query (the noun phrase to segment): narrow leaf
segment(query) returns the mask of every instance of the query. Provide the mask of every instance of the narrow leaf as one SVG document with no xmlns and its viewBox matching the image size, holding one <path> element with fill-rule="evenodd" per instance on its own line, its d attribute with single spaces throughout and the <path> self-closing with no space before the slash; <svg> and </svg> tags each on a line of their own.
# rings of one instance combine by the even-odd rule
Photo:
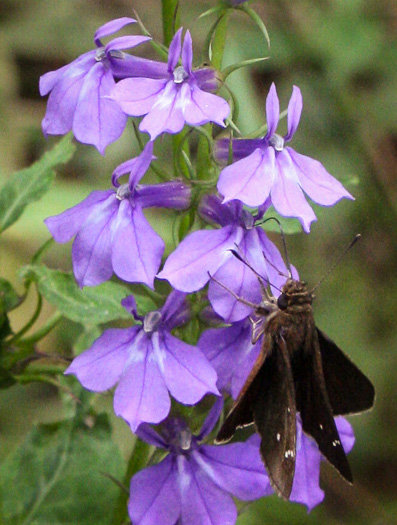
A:
<svg viewBox="0 0 397 525">
<path fill-rule="evenodd" d="M 4 185 L 0 190 L 0 233 L 12 225 L 21 215 L 28 204 L 38 200 L 49 190 L 54 179 L 54 173 L 53 168 L 60 164 L 66 163 L 71 157 L 75 149 L 71 141 L 71 136 L 66 136 L 50 151 L 44 154 L 43 157 L 28 168 L 15 173 Z"/>
</svg>

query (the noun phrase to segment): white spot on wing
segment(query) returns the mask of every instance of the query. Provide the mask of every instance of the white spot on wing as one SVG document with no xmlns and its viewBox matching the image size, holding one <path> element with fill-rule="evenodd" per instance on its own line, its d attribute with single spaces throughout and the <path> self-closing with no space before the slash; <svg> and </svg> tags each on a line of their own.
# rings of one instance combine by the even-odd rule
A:
<svg viewBox="0 0 397 525">
<path fill-rule="evenodd" d="M 276 438 L 278 442 L 280 441 L 281 437 L 280 433 L 277 433 Z"/>
</svg>

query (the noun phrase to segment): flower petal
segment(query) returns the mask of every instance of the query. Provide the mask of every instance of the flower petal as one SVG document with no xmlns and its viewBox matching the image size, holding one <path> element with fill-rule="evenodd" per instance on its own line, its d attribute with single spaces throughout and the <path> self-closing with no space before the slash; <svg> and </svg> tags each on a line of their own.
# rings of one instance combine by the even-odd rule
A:
<svg viewBox="0 0 397 525">
<path fill-rule="evenodd" d="M 127 360 L 131 345 L 139 327 L 134 327 L 130 329 L 110 329 L 105 331 L 93 344 L 90 348 L 75 358 L 69 367 L 66 369 L 65 374 L 74 374 L 85 388 L 97 392 L 101 392 L 113 387 L 119 379 L 122 373 L 125 364 Z"/>
<path fill-rule="evenodd" d="M 276 210 L 282 215 L 286 217 L 297 217 L 301 223 L 305 231 L 309 233 L 311 222 L 315 221 L 316 217 L 312 209 L 306 200 L 298 182 L 295 168 L 288 153 L 287 149 L 285 149 L 277 155 L 276 162 L 276 168 L 277 172 L 271 192 L 271 197 L 272 203 Z"/>
<path fill-rule="evenodd" d="M 276 88 L 274 83 L 272 83 L 266 101 L 266 112 L 267 128 L 267 132 L 266 137 L 269 138 L 275 133 L 278 125 L 280 112 L 279 107 L 279 100 L 277 94 Z"/>
<path fill-rule="evenodd" d="M 192 47 L 192 39 L 189 30 L 187 30 L 184 39 L 182 50 L 182 65 L 186 73 L 190 76 L 192 73 L 193 50 Z"/>
<path fill-rule="evenodd" d="M 164 89 L 167 81 L 163 79 L 141 78 L 128 78 L 118 82 L 112 90 L 109 97 L 117 102 L 126 115 L 137 116 L 141 116 L 148 113 Z"/>
<path fill-rule="evenodd" d="M 181 455 L 177 457 L 178 467 L 178 478 L 179 488 L 181 495 L 181 511 L 182 523 L 190 524 L 211 525 L 235 525 L 237 517 L 237 513 L 235 505 L 230 495 L 219 489 L 197 465 L 190 461 L 185 457 Z"/>
<path fill-rule="evenodd" d="M 130 488 L 130 498 L 128 504 L 128 509 L 131 520 L 134 525 L 175 525 L 181 512 L 177 481 L 177 470 L 174 457 L 171 454 L 159 463 L 153 466 L 148 467 L 138 473 L 132 478 Z"/>
<path fill-rule="evenodd" d="M 120 278 L 128 282 L 140 282 L 145 284 L 152 288 L 154 284 L 154 278 L 159 268 L 164 248 L 164 243 L 162 239 L 153 229 L 145 217 L 139 206 L 132 208 L 128 199 L 124 199 L 120 204 L 114 227 L 114 233 L 112 239 L 112 254 L 111 259 L 114 272 Z"/>
<path fill-rule="evenodd" d="M 85 222 L 76 236 L 72 248 L 72 258 L 75 277 L 80 287 L 87 286 L 95 286 L 109 279 L 113 272 L 111 261 L 112 234 L 118 209 L 118 202 L 113 191 L 111 196 L 99 206 L 96 206 Z"/>
<path fill-rule="evenodd" d="M 251 154 L 247 157 L 228 166 L 221 171 L 217 186 L 219 192 L 225 197 L 224 202 L 227 202 L 233 199 L 238 199 L 248 206 L 257 207 L 264 203 L 268 197 L 274 181 L 275 165 L 275 153 L 273 147 L 269 147 L 264 150 L 258 148 Z"/>
<path fill-rule="evenodd" d="M 224 121 L 230 113 L 230 108 L 228 104 L 223 98 L 211 93 L 203 91 L 197 86 L 193 84 L 191 85 L 186 83 L 181 87 L 186 90 L 186 95 L 184 99 L 184 104 L 183 111 L 187 124 L 194 126 L 199 126 L 209 122 L 214 122 L 220 126 L 225 127 Z"/>
<path fill-rule="evenodd" d="M 82 225 L 92 212 L 99 208 L 111 195 L 114 196 L 114 190 L 104 191 L 97 191 L 92 192 L 80 203 L 75 206 L 68 209 L 61 214 L 49 217 L 44 222 L 57 243 L 63 243 L 67 242 L 78 233 Z"/>
<path fill-rule="evenodd" d="M 194 452 L 194 458 L 203 471 L 205 471 L 210 478 L 218 487 L 242 500 L 253 500 L 272 493 L 272 489 L 262 461 L 259 452 L 259 444 L 251 444 L 249 441 L 220 446 L 211 446 L 205 445 L 201 446 L 199 453 Z"/>
<path fill-rule="evenodd" d="M 175 34 L 171 42 L 169 47 L 168 66 L 168 70 L 171 74 L 178 63 L 181 53 L 181 44 L 182 34 L 183 28 L 180 28 Z"/>
<path fill-rule="evenodd" d="M 354 446 L 355 438 L 353 429 L 349 421 L 342 417 L 335 417 L 335 421 L 337 428 L 344 450 L 346 454 L 350 452 Z"/>
<path fill-rule="evenodd" d="M 153 344 L 157 357 L 161 361 L 164 372 L 164 378 L 171 395 L 178 401 L 185 404 L 195 404 L 207 393 L 219 394 L 216 384 L 217 376 L 215 371 L 208 361 L 198 348 L 192 346 L 187 344 L 164 331 L 157 340 L 154 333 L 152 337 Z"/>
<path fill-rule="evenodd" d="M 76 139 L 83 143 L 92 144 L 97 148 L 100 153 L 104 154 L 106 146 L 118 139 L 121 135 L 125 127 L 127 121 L 127 117 L 116 102 L 108 97 L 115 84 L 111 71 L 104 68 L 102 63 L 97 63 L 86 76 L 82 85 L 73 121 L 73 131 Z"/>
<path fill-rule="evenodd" d="M 288 132 L 284 139 L 286 141 L 290 141 L 295 133 L 298 127 L 302 111 L 303 106 L 302 95 L 300 90 L 297 86 L 293 86 L 293 90 L 292 95 L 289 102 L 288 109 Z"/>
<path fill-rule="evenodd" d="M 94 41 L 98 48 L 102 46 L 100 39 L 108 36 L 118 31 L 124 27 L 129 24 L 136 23 L 135 19 L 128 17 L 122 17 L 110 21 L 106 23 L 97 29 L 94 36 Z"/>
<path fill-rule="evenodd" d="M 168 257 L 163 269 L 158 275 L 159 278 L 168 280 L 174 288 L 186 292 L 193 292 L 203 287 L 209 281 L 209 274 L 213 275 L 223 262 L 228 258 L 232 256 L 229 250 L 235 247 L 235 243 L 240 241 L 242 230 L 231 225 L 218 230 L 204 230 L 193 232 L 182 241 L 173 253 Z"/>
<path fill-rule="evenodd" d="M 169 412 L 171 404 L 167 388 L 157 362 L 153 358 L 153 352 L 151 340 L 145 335 L 136 340 L 134 347 L 130 352 L 129 360 L 126 366 L 116 389 L 114 397 L 114 408 L 116 415 L 121 417 L 130 425 L 132 432 L 135 432 L 139 425 L 144 422 L 152 423 L 156 424 L 166 418 Z"/>
<path fill-rule="evenodd" d="M 300 154 L 288 147 L 287 150 L 294 165 L 301 186 L 304 192 L 316 203 L 325 206 L 331 206 L 343 198 L 354 199 L 350 193 L 343 187 L 344 186 L 325 170 L 321 163 L 309 157 Z"/>
</svg>

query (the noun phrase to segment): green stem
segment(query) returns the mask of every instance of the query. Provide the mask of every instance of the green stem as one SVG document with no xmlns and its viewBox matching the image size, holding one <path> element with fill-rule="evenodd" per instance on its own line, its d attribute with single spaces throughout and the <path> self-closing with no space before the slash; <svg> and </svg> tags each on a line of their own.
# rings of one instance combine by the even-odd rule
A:
<svg viewBox="0 0 397 525">
<path fill-rule="evenodd" d="M 60 312 L 56 312 L 53 316 L 49 318 L 47 322 L 38 330 L 33 334 L 31 336 L 27 337 L 19 342 L 19 344 L 24 345 L 31 345 L 44 338 L 56 325 L 60 320 L 62 318 L 62 314 Z"/>
<path fill-rule="evenodd" d="M 178 11 L 179 0 L 162 0 L 162 14 L 163 26 L 164 42 L 168 47 L 174 35 L 175 28 L 179 27 L 180 23 Z"/>
<path fill-rule="evenodd" d="M 37 290 L 38 296 L 38 298 L 36 308 L 31 318 L 23 328 L 10 339 L 7 341 L 7 345 L 10 346 L 20 339 L 34 324 L 37 320 L 41 312 L 42 306 L 42 298 L 38 291 Z"/>
<path fill-rule="evenodd" d="M 212 41 L 212 54 L 211 63 L 214 68 L 221 71 L 222 66 L 224 51 L 226 43 L 227 32 L 228 24 L 228 20 L 229 14 L 225 13 L 221 18 L 217 24 Z"/>
</svg>

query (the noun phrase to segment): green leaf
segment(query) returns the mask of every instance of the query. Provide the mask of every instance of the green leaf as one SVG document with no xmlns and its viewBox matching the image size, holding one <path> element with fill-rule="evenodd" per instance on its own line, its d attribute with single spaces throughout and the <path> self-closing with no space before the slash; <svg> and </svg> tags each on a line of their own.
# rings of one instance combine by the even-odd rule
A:
<svg viewBox="0 0 397 525">
<path fill-rule="evenodd" d="M 27 265 L 18 273 L 22 278 L 34 280 L 38 285 L 39 292 L 67 318 L 78 323 L 86 323 L 94 325 L 120 319 L 131 319 L 131 315 L 120 305 L 121 301 L 130 293 L 129 289 L 117 283 L 107 282 L 95 287 L 79 288 L 72 274 L 50 269 L 41 265 Z"/>
<path fill-rule="evenodd" d="M 280 233 L 280 226 L 284 234 L 293 234 L 302 232 L 302 227 L 298 219 L 292 218 L 287 218 L 282 216 L 275 211 L 273 207 L 270 207 L 265 214 L 264 217 L 265 222 L 260 226 L 266 231 Z M 276 218 L 280 224 L 273 220 L 267 220 L 265 219 Z"/>
<path fill-rule="evenodd" d="M 54 179 L 54 173 L 53 168 L 60 164 L 65 163 L 70 159 L 75 149 L 71 141 L 71 136 L 66 136 L 50 151 L 44 154 L 43 157 L 28 168 L 15 173 L 4 185 L 0 191 L 0 233 L 12 225 L 21 215 L 27 205 L 40 199 L 49 189 Z"/>
<path fill-rule="evenodd" d="M 5 279 L 0 278 L 0 314 L 8 312 L 12 310 L 17 307 L 21 300 L 17 293 L 12 286 L 10 282 Z"/>
<path fill-rule="evenodd" d="M 54 424 L 36 426 L 29 434 L 24 443 L 9 456 L 0 467 L 0 504 L 3 525 L 93 525 L 107 525 L 111 523 L 112 514 L 118 498 L 119 489 L 106 475 L 123 480 L 125 466 L 118 448 L 111 442 L 111 431 L 106 415 L 97 418 L 92 429 L 84 424 L 76 426 L 72 420 Z"/>
</svg>

